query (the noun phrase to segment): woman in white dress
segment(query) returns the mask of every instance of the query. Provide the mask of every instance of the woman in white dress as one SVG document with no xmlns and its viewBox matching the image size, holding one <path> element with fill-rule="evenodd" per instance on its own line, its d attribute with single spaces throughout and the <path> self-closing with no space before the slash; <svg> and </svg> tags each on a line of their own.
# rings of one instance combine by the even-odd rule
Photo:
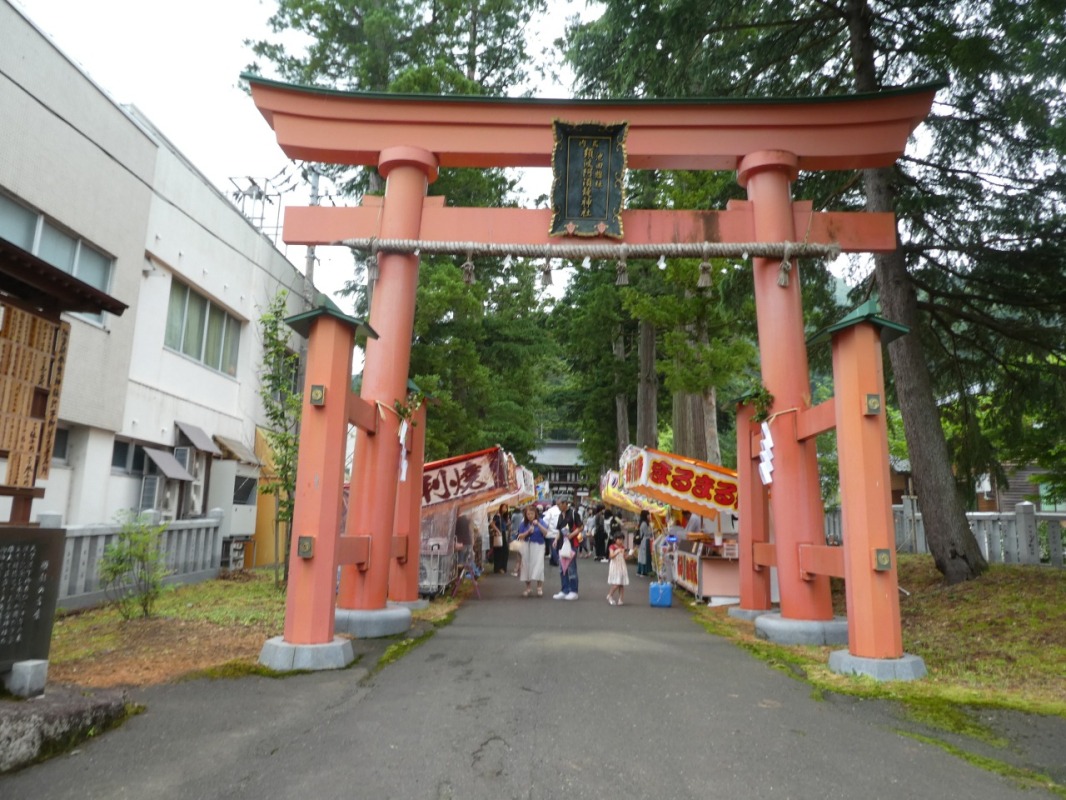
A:
<svg viewBox="0 0 1066 800">
<path fill-rule="evenodd" d="M 537 516 L 537 509 L 531 504 L 524 508 L 523 520 L 518 529 L 517 540 L 522 548 L 519 578 L 527 584 L 523 596 L 527 597 L 531 595 L 533 582 L 537 582 L 536 595 L 543 596 L 545 548 L 545 533 L 548 527 Z"/>
</svg>

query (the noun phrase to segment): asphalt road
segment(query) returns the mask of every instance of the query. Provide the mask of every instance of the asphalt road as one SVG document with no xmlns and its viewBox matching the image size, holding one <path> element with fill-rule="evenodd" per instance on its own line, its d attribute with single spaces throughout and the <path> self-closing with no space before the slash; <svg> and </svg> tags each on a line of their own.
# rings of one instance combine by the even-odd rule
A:
<svg viewBox="0 0 1066 800">
<path fill-rule="evenodd" d="M 728 642 L 707 634 L 690 616 L 684 594 L 668 609 L 648 607 L 646 581 L 632 573 L 624 607 L 610 607 L 605 599 L 607 566 L 582 560 L 580 600 L 554 602 L 558 573 L 550 570 L 544 598 L 521 598 L 521 584 L 509 576 L 484 576 L 479 600 L 469 599 L 450 624 L 396 662 L 371 675 L 361 668 L 274 680 L 264 678 L 180 683 L 134 693 L 148 711 L 63 756 L 0 779 L 0 798 L 188 800 L 192 798 L 374 798 L 597 799 L 648 798 L 796 799 L 857 798 L 1033 798 L 1043 796 L 899 733 L 880 703 L 813 699 L 809 686 L 761 663 Z"/>
</svg>

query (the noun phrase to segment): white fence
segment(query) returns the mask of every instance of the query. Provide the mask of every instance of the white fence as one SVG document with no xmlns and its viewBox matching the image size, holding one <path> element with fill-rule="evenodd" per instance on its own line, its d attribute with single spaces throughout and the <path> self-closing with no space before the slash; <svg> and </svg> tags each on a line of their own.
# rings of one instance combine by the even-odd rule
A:
<svg viewBox="0 0 1066 800">
<path fill-rule="evenodd" d="M 119 525 L 71 526 L 65 529 L 66 537 L 58 603 L 61 608 L 74 609 L 90 607 L 107 601 L 99 577 L 99 563 L 106 547 L 115 540 L 121 529 Z M 205 518 L 170 522 L 162 536 L 162 546 L 166 555 L 167 583 L 189 583 L 213 578 L 218 575 L 222 549 L 222 511 L 214 510 Z M 47 521 L 41 520 L 47 528 Z"/>
<path fill-rule="evenodd" d="M 971 529 L 984 556 L 989 563 L 1064 565 L 1064 529 L 1066 525 L 1066 512 L 1036 512 L 1033 503 L 1024 502 L 1017 505 L 1014 512 L 1005 513 L 971 512 L 966 515 Z M 896 548 L 898 552 L 929 553 L 923 521 L 914 498 L 905 498 L 903 505 L 893 506 Z M 825 532 L 827 544 L 840 544 L 843 536 L 840 509 L 825 511 Z"/>
</svg>

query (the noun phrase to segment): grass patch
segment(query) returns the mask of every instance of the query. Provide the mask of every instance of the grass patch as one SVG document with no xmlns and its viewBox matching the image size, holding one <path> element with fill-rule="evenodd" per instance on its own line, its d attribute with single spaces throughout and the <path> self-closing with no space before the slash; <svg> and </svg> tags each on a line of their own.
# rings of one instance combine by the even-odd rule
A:
<svg viewBox="0 0 1066 800">
<path fill-rule="evenodd" d="M 416 637 L 407 637 L 389 646 L 382 655 L 377 664 L 374 671 L 378 671 L 401 658 L 412 650 L 419 646 L 429 639 L 435 633 L 435 629 L 430 629 Z"/>
<path fill-rule="evenodd" d="M 306 671 L 279 671 L 271 669 L 261 664 L 238 660 L 233 660 L 206 669 L 189 672 L 181 677 L 182 682 L 200 679 L 219 680 L 234 679 L 255 676 L 276 679 L 289 677 L 296 674 L 305 674 Z"/>
<path fill-rule="evenodd" d="M 985 740 L 978 727 L 957 710 L 961 706 L 998 708 L 1066 717 L 1066 673 L 1061 669 L 1066 660 L 1066 571 L 1032 566 L 994 565 L 979 580 L 945 588 L 930 556 L 899 555 L 899 584 L 911 594 L 901 597 L 901 620 L 904 651 L 922 658 L 930 675 L 915 682 L 880 682 L 864 677 L 838 675 L 827 668 L 829 652 L 839 648 L 779 645 L 756 638 L 752 622 L 729 617 L 726 608 L 698 606 L 694 614 L 709 633 L 729 637 L 759 659 L 790 674 L 804 677 L 821 691 L 900 701 L 916 720 Z M 844 612 L 842 586 L 834 582 L 836 610 Z"/>
</svg>

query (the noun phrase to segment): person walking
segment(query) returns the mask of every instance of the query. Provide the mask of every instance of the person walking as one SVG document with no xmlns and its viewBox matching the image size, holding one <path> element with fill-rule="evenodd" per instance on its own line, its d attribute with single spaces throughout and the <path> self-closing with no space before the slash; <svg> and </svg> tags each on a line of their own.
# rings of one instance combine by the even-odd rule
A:
<svg viewBox="0 0 1066 800">
<path fill-rule="evenodd" d="M 519 579 L 525 582 L 524 597 L 531 596 L 533 582 L 536 582 L 536 596 L 543 596 L 545 535 L 547 527 L 538 517 L 536 508 L 531 504 L 524 508 L 522 523 L 518 526 L 517 537 L 521 547 Z"/>
<path fill-rule="evenodd" d="M 617 533 L 609 547 L 609 567 L 608 577 L 609 591 L 607 595 L 607 602 L 612 605 L 623 605 L 624 591 L 629 582 L 628 571 L 625 561 L 626 550 L 623 533 Z"/>
<path fill-rule="evenodd" d="M 505 502 L 499 506 L 497 513 L 492 516 L 490 523 L 490 531 L 492 542 L 493 566 L 495 574 L 506 574 L 509 554 L 509 538 L 508 533 L 510 521 L 509 507 Z"/>
<path fill-rule="evenodd" d="M 608 550 L 609 544 L 614 538 L 616 534 L 621 533 L 622 529 L 621 523 L 617 512 L 607 509 L 604 514 L 603 526 L 604 530 L 602 537 L 603 545 L 602 554 L 598 556 L 601 563 L 608 563 Z"/>
<path fill-rule="evenodd" d="M 651 549 L 653 537 L 650 521 L 650 512 L 646 510 L 641 510 L 637 535 L 637 576 L 651 576 Z"/>
<path fill-rule="evenodd" d="M 559 513 L 557 527 L 558 533 L 555 539 L 554 548 L 558 555 L 561 580 L 561 589 L 552 599 L 578 600 L 578 585 L 577 556 L 581 533 L 581 522 L 576 512 L 570 507 L 568 498 L 559 498 Z"/>
<path fill-rule="evenodd" d="M 512 576 L 519 577 L 521 570 L 522 548 L 517 537 L 518 530 L 524 519 L 524 511 L 517 507 L 511 509 L 510 528 L 509 526 L 510 540 L 508 543 L 508 547 L 516 562 L 511 572 Z"/>
<path fill-rule="evenodd" d="M 607 522 L 609 518 L 604 506 L 600 505 L 596 509 L 594 533 L 594 544 L 595 558 L 601 562 L 606 562 L 607 554 Z"/>
<path fill-rule="evenodd" d="M 551 505 L 542 513 L 542 518 L 548 530 L 546 535 L 548 555 L 552 566 L 558 566 L 558 544 L 556 540 L 559 519 L 561 513 L 557 499 L 553 498 Z"/>
</svg>

